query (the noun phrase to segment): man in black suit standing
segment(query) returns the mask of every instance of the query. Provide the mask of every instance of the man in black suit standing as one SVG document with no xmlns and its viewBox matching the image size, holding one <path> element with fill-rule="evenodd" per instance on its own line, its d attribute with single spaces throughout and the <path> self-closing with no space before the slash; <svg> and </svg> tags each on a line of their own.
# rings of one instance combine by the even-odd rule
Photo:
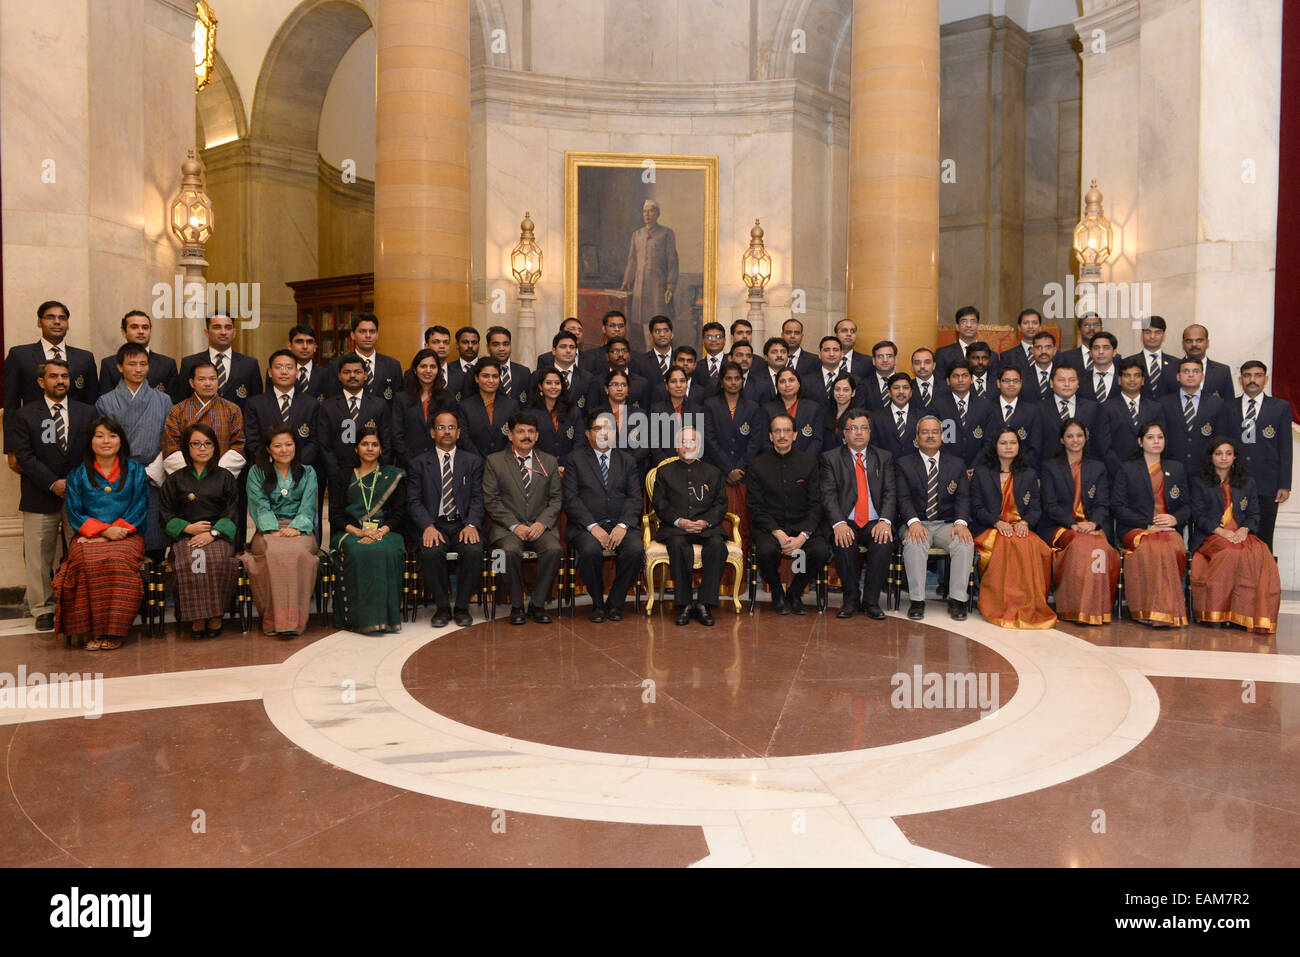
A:
<svg viewBox="0 0 1300 957">
<path fill-rule="evenodd" d="M 1000 373 L 1000 369 L 989 345 L 985 342 L 976 340 L 967 350 L 967 359 L 971 368 L 971 390 L 976 397 L 992 402 L 997 397 L 998 389 L 997 383 Z"/>
<path fill-rule="evenodd" d="M 1080 394 L 1101 404 L 1116 399 L 1120 391 L 1116 364 L 1118 340 L 1112 333 L 1103 331 L 1095 334 L 1091 340 L 1090 351 L 1092 362 L 1090 371 L 1080 377 Z"/>
<path fill-rule="evenodd" d="M 947 389 L 942 380 L 936 373 L 935 353 L 927 347 L 921 347 L 913 351 L 911 358 L 913 396 L 918 407 L 933 412 L 935 399 Z"/>
<path fill-rule="evenodd" d="M 1239 438 L 1257 487 L 1260 511 L 1259 538 L 1272 548 L 1278 506 L 1289 499 L 1292 470 L 1292 408 L 1290 402 L 1264 394 L 1268 380 L 1267 367 L 1261 360 L 1248 360 L 1240 368 L 1241 397 L 1228 404 L 1234 435 Z"/>
<path fill-rule="evenodd" d="M 838 321 L 834 328 L 834 334 L 841 344 L 841 370 L 849 373 L 857 383 L 870 374 L 872 367 L 870 357 L 856 352 L 856 343 L 858 332 L 857 323 L 848 317 Z"/>
<path fill-rule="evenodd" d="M 792 317 L 784 322 L 782 326 L 782 337 L 787 347 L 787 363 L 801 377 L 816 370 L 818 363 L 817 356 L 809 353 L 802 349 L 803 333 L 803 325 L 801 321 Z"/>
<path fill-rule="evenodd" d="M 1235 398 L 1230 369 L 1226 364 L 1209 359 L 1207 355 L 1209 342 L 1208 331 L 1204 325 L 1192 324 L 1183 329 L 1182 343 L 1185 356 L 1199 360 L 1202 364 L 1205 392 L 1228 402 Z"/>
<path fill-rule="evenodd" d="M 873 370 L 861 379 L 856 402 L 869 411 L 878 411 L 889 405 L 889 381 L 896 371 L 897 355 L 897 345 L 891 341 L 883 340 L 876 343 L 872 349 Z"/>
<path fill-rule="evenodd" d="M 886 407 L 870 414 L 875 446 L 887 452 L 895 458 L 915 451 L 914 439 L 919 421 L 928 410 L 922 409 L 914 399 L 911 379 L 906 373 L 898 372 L 890 376 L 888 384 L 890 401 Z"/>
<path fill-rule="evenodd" d="M 447 389 L 457 404 L 464 398 L 468 382 L 473 378 L 473 369 L 478 357 L 480 345 L 480 335 L 473 326 L 464 326 L 456 331 L 457 359 L 444 362 L 444 375 Z"/>
<path fill-rule="evenodd" d="M 498 395 L 511 397 L 521 408 L 527 405 L 532 379 L 530 370 L 520 363 L 511 361 L 512 340 L 510 331 L 503 326 L 492 326 L 487 331 L 488 354 L 499 361 L 501 380 Z"/>
<path fill-rule="evenodd" d="M 1166 322 L 1162 316 L 1152 315 L 1140 332 L 1144 349 L 1130 358 L 1137 358 L 1143 362 L 1145 383 L 1144 394 L 1148 397 L 1157 401 L 1177 391 L 1177 358 L 1162 351 L 1163 344 L 1166 334 Z"/>
<path fill-rule="evenodd" d="M 565 509 L 567 516 L 566 539 L 575 552 L 578 570 L 591 598 L 590 620 L 594 623 L 624 620 L 623 605 L 628 589 L 644 565 L 644 547 L 638 530 L 642 500 L 641 472 L 635 457 L 627 450 L 614 448 L 617 433 L 614 417 L 608 412 L 586 414 L 586 445 L 580 445 L 571 452 L 564 470 L 563 481 Z M 607 599 L 603 590 L 603 552 L 608 549 L 615 552 L 615 574 Z"/>
<path fill-rule="evenodd" d="M 865 409 L 854 407 L 845 413 L 845 445 L 823 455 L 820 460 L 824 519 L 831 532 L 835 562 L 843 585 L 843 601 L 837 617 L 846 620 L 863 608 L 871 619 L 883 620 L 886 616 L 879 604 L 894 540 L 893 528 L 897 507 L 896 477 L 892 459 L 888 452 L 869 446 L 872 430 L 870 418 Z M 858 546 L 867 548 L 864 591 L 859 592 Z"/>
<path fill-rule="evenodd" d="M 431 429 L 434 446 L 414 458 L 407 487 L 409 510 L 413 526 L 421 531 L 420 552 L 425 581 L 433 592 L 436 605 L 430 624 L 436 628 L 445 627 L 452 619 L 460 627 L 473 624 L 469 609 L 470 598 L 479 589 L 483 568 L 483 546 L 481 534 L 485 512 L 483 493 L 484 461 L 472 452 L 458 447 L 459 425 L 454 412 L 440 411 Z M 450 551 L 457 553 L 457 586 L 453 602 L 446 562 Z"/>
<path fill-rule="evenodd" d="M 953 453 L 970 469 L 975 467 L 984 449 L 984 425 L 990 413 L 991 405 L 989 401 L 974 394 L 969 359 L 955 359 L 949 368 L 947 381 L 948 391 L 935 398 L 934 411 L 943 423 L 942 440 L 945 450 Z"/>
<path fill-rule="evenodd" d="M 1036 462 L 1040 465 L 1055 454 L 1060 445 L 1060 428 L 1068 418 L 1076 418 L 1082 423 L 1090 439 L 1086 447 L 1088 456 L 1100 460 L 1103 454 L 1105 421 L 1096 402 L 1079 396 L 1079 376 L 1071 366 L 1061 365 L 1052 371 L 1050 395 L 1038 405 L 1038 425 L 1036 429 Z"/>
<path fill-rule="evenodd" d="M 585 413 L 587 406 L 587 398 L 593 382 L 592 376 L 578 365 L 578 339 L 572 332 L 562 331 L 553 336 L 550 367 L 559 372 L 566 388 L 571 405 Z M 539 375 L 543 369 L 539 366 Z"/>
<path fill-rule="evenodd" d="M 317 344 L 314 330 L 309 325 L 296 325 L 289 330 L 288 343 L 289 350 L 295 361 L 296 367 L 294 388 L 296 392 L 307 396 L 319 404 L 331 391 L 329 370 L 316 361 Z M 269 367 L 265 388 L 271 389 L 271 378 Z"/>
<path fill-rule="evenodd" d="M 147 379 L 148 387 L 164 392 L 170 397 L 174 388 L 178 370 L 174 359 L 169 356 L 154 353 L 149 349 L 152 328 L 150 315 L 140 310 L 133 310 L 125 314 L 121 321 L 121 331 L 125 342 L 140 344 L 148 350 L 149 368 Z M 102 358 L 98 376 L 100 397 L 113 391 L 122 378 L 118 369 L 116 353 Z"/>
<path fill-rule="evenodd" d="M 64 304 L 56 301 L 45 301 L 37 309 L 37 324 L 42 333 L 39 342 L 12 347 L 5 361 L 3 379 L 6 449 L 11 470 L 18 472 L 16 457 L 8 448 L 10 424 L 19 408 L 27 403 L 40 401 L 45 394 L 39 384 L 40 368 L 49 359 L 60 359 L 67 362 L 70 380 L 68 398 L 92 406 L 99 394 L 97 378 L 93 356 L 89 351 L 69 346 L 65 342 L 70 322 L 70 312 Z"/>
<path fill-rule="evenodd" d="M 957 341 L 944 346 L 938 350 L 935 357 L 936 367 L 936 376 L 942 381 L 946 381 L 948 372 L 953 362 L 959 359 L 969 359 L 969 351 L 979 340 L 980 313 L 976 307 L 972 305 L 959 308 L 955 315 L 955 322 Z M 996 364 L 993 364 L 993 381 L 996 381 Z"/>
<path fill-rule="evenodd" d="M 801 377 L 801 395 L 824 406 L 831 402 L 831 387 L 842 371 L 843 352 L 840 340 L 834 336 L 824 336 L 819 343 L 819 365 L 815 370 Z M 854 378 L 854 387 L 856 391 L 858 381 Z"/>
<path fill-rule="evenodd" d="M 768 422 L 771 447 L 755 456 L 745 474 L 752 537 L 759 569 L 772 597 L 772 610 L 778 614 L 805 614 L 802 597 L 808 581 L 817 575 L 830 559 L 829 543 L 821 533 L 822 504 L 820 463 L 815 455 L 794 450 L 795 422 L 788 414 L 778 413 Z M 793 577 L 788 589 L 783 589 L 778 573 L 782 556 L 792 558 Z"/>
<path fill-rule="evenodd" d="M 354 467 L 357 463 L 355 449 L 357 438 L 363 428 L 374 428 L 378 430 L 382 447 L 381 464 L 391 464 L 395 454 L 392 437 L 391 414 L 388 404 L 381 399 L 365 391 L 365 367 L 361 357 L 352 352 L 339 356 L 338 372 L 341 390 L 320 403 L 317 432 L 319 462 L 331 479 L 342 467 Z"/>
<path fill-rule="evenodd" d="M 701 546 L 702 579 L 698 593 L 699 605 L 695 612 L 700 624 L 714 626 L 712 610 L 718 604 L 721 578 L 727 556 L 727 547 L 722 523 L 728 503 L 724 478 L 716 467 L 702 460 L 700 436 L 694 428 L 682 428 L 679 433 L 677 445 L 678 457 L 657 469 L 651 505 L 660 521 L 656 539 L 666 545 L 673 584 L 677 626 L 689 625 L 693 608 L 694 545 Z"/>
<path fill-rule="evenodd" d="M 577 344 L 576 363 L 584 353 L 582 347 L 585 331 L 581 320 L 575 317 L 568 317 L 562 322 L 558 332 L 568 332 L 573 335 Z M 544 352 L 539 354 L 533 367 L 533 371 L 539 371 L 544 367 L 554 363 L 554 352 Z"/>
<path fill-rule="evenodd" d="M 613 310 L 606 313 L 602 319 L 602 343 L 582 351 L 579 357 L 579 365 L 597 381 L 603 380 L 604 374 L 608 371 L 607 346 L 614 339 L 626 339 L 626 319 L 622 312 Z"/>
<path fill-rule="evenodd" d="M 672 320 L 665 316 L 656 316 L 651 319 L 649 329 L 652 346 L 648 351 L 642 354 L 634 354 L 633 364 L 634 372 L 639 362 L 642 376 L 651 382 L 662 381 L 673 361 L 673 346 L 674 332 Z"/>
<path fill-rule="evenodd" d="M 218 378 L 218 396 L 232 402 L 242 411 L 250 397 L 263 393 L 263 380 L 258 361 L 254 358 L 233 351 L 232 346 L 235 334 L 235 324 L 229 316 L 219 313 L 205 318 L 205 332 L 209 345 L 207 350 L 183 358 L 172 399 L 178 404 L 193 395 L 191 383 L 194 367 L 200 362 L 210 362 L 216 367 Z"/>
<path fill-rule="evenodd" d="M 1076 323 L 1079 346 L 1068 350 L 1062 349 L 1057 353 L 1056 365 L 1067 365 L 1075 370 L 1079 379 L 1081 391 L 1086 393 L 1090 390 L 1087 384 L 1093 367 L 1091 344 L 1094 337 L 1103 331 L 1102 321 L 1095 312 L 1084 312 L 1077 317 Z"/>
<path fill-rule="evenodd" d="M 1039 427 L 1037 394 L 1027 396 L 1022 393 L 1021 371 L 1014 362 L 1001 368 L 997 382 L 998 392 L 992 398 L 992 407 L 983 428 L 985 450 L 999 429 L 1005 426 L 1015 429 L 1030 462 L 1037 462 L 1037 438 Z"/>
<path fill-rule="evenodd" d="M 21 473 L 19 509 L 23 522 L 23 547 L 27 584 L 26 599 L 38 631 L 53 631 L 55 609 L 51 583 L 60 538 L 65 551 L 74 533 L 64 510 L 65 478 L 81 460 L 95 409 L 83 403 L 68 398 L 70 375 L 66 360 L 50 359 L 43 363 L 37 378 L 43 393 L 38 401 L 28 403 L 15 412 L 10 426 L 9 451 L 16 459 Z"/>
<path fill-rule="evenodd" d="M 403 373 L 401 363 L 394 357 L 377 353 L 379 329 L 377 316 L 369 313 L 358 313 L 352 318 L 351 327 L 352 353 L 362 360 L 364 371 L 364 388 L 366 393 L 381 399 L 390 410 L 395 396 L 403 388 Z M 330 363 L 332 394 L 338 394 L 340 356 Z"/>
<path fill-rule="evenodd" d="M 1021 338 L 1020 343 L 1002 352 L 998 358 L 999 371 L 1009 365 L 1013 365 L 1021 372 L 1022 380 L 1027 388 L 1031 388 L 1028 377 L 1034 364 L 1034 338 L 1041 330 L 1042 316 L 1036 309 L 1026 308 L 1018 315 L 1017 324 Z"/>
<path fill-rule="evenodd" d="M 764 343 L 763 350 L 766 364 L 761 367 L 756 364 L 752 366 L 742 394 L 747 398 L 757 403 L 760 407 L 777 396 L 775 385 L 776 376 L 783 368 L 787 367 L 788 351 L 783 338 L 773 336 Z"/>
<path fill-rule="evenodd" d="M 1033 397 L 1038 400 L 1046 400 L 1051 394 L 1051 374 L 1056 365 L 1057 346 L 1055 337 L 1051 332 L 1041 331 L 1035 334 L 1033 342 L 1033 362 L 1028 371 L 1023 373 L 1025 377 L 1022 392 L 1028 397 Z"/>
<path fill-rule="evenodd" d="M 1200 358 L 1186 355 L 1179 363 L 1178 372 L 1179 392 L 1164 398 L 1161 403 L 1166 424 L 1166 441 L 1165 454 L 1180 461 L 1190 477 L 1199 469 L 1202 451 L 1214 435 L 1231 435 L 1231 419 L 1226 401 L 1209 393 L 1206 388 Z"/>
<path fill-rule="evenodd" d="M 717 322 L 710 322 L 705 324 L 702 330 L 702 341 L 703 353 L 699 358 L 694 375 L 695 384 L 701 388 L 700 395 L 713 395 L 719 391 L 720 374 L 721 366 L 727 359 L 725 351 L 726 341 L 726 331 L 724 326 Z"/>
<path fill-rule="evenodd" d="M 1148 395 L 1145 389 L 1145 368 L 1141 355 L 1134 355 L 1122 361 L 1118 373 L 1118 388 L 1110 399 L 1100 407 L 1106 421 L 1100 440 L 1090 438 L 1090 444 L 1096 443 L 1112 479 L 1119 472 L 1121 465 L 1137 451 L 1139 428 L 1147 421 L 1157 421 L 1168 432 L 1161 403 Z"/>
<path fill-rule="evenodd" d="M 263 433 L 273 425 L 284 424 L 292 429 L 297 445 L 300 463 L 304 466 L 316 467 L 318 459 L 318 416 L 321 404 L 304 391 L 298 391 L 298 369 L 297 356 L 289 349 L 280 349 L 269 357 L 270 390 L 248 400 L 244 410 L 245 456 L 251 464 L 255 461 L 263 442 Z M 330 477 L 317 469 L 318 488 L 326 488 Z"/>
</svg>

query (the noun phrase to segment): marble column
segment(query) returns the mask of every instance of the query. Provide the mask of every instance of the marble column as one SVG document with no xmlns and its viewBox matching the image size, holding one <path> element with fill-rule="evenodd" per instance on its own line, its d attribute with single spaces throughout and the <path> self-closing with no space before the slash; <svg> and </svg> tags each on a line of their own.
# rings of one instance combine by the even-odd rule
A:
<svg viewBox="0 0 1300 957">
<path fill-rule="evenodd" d="M 894 339 L 904 356 L 917 346 L 935 346 L 938 300 L 940 39 L 938 0 L 853 0 L 849 160 L 848 316 L 857 320 L 861 336 L 869 341 L 882 336 Z"/>
<path fill-rule="evenodd" d="M 469 0 L 379 0 L 377 29 L 375 212 L 375 303 L 388 352 L 407 357 L 420 347 L 424 327 L 437 322 L 453 329 L 470 321 L 470 37 Z"/>
</svg>

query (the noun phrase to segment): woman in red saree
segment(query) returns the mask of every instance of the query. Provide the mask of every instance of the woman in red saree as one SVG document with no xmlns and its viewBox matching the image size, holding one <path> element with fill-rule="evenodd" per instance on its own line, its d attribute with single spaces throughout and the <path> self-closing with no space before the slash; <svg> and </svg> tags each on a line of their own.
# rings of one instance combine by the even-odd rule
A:
<svg viewBox="0 0 1300 957">
<path fill-rule="evenodd" d="M 1187 558 L 1181 532 L 1191 513 L 1191 493 L 1182 464 L 1174 459 L 1162 459 L 1165 443 L 1164 427 L 1154 420 L 1141 425 L 1138 438 L 1139 451 L 1116 472 L 1111 508 L 1117 522 L 1117 534 L 1124 548 L 1123 568 L 1126 596 L 1132 618 L 1157 627 L 1182 626 L 1187 623 L 1186 605 L 1181 582 Z"/>
<path fill-rule="evenodd" d="M 1040 535 L 1053 547 L 1053 579 L 1056 614 L 1062 619 L 1092 625 L 1109 623 L 1119 576 L 1120 556 L 1108 541 L 1107 532 L 1110 525 L 1108 475 L 1103 462 L 1083 456 L 1088 434 L 1082 422 L 1072 416 L 1061 425 L 1061 445 L 1058 453 L 1044 464 L 1040 478 L 1043 497 L 1044 516 L 1039 528 Z"/>
<path fill-rule="evenodd" d="M 1046 601 L 1051 578 L 1052 552 L 1045 542 L 1030 530 L 1042 517 L 1041 498 L 1037 473 L 1026 465 L 1016 430 L 1004 427 L 995 434 L 983 465 L 975 469 L 971 482 L 972 534 L 975 538 L 980 572 L 979 605 L 981 613 L 990 622 L 1006 628 L 1043 629 L 1055 626 L 1057 618 Z"/>
<path fill-rule="evenodd" d="M 1195 531 L 1192 541 L 1191 592 L 1196 619 L 1204 622 L 1236 624 L 1255 634 L 1276 634 L 1281 590 L 1279 570 L 1268 547 L 1250 531 L 1259 527 L 1260 514 L 1257 489 L 1234 439 L 1218 436 L 1205 447 L 1198 475 L 1193 483 L 1193 512 Z"/>
</svg>

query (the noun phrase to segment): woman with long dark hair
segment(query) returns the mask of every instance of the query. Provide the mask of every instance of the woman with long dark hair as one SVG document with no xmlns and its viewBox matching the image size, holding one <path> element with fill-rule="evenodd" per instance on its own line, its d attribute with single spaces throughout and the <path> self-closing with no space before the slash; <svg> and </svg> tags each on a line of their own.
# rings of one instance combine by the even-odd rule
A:
<svg viewBox="0 0 1300 957">
<path fill-rule="evenodd" d="M 538 421 L 538 435 L 535 447 L 556 457 L 562 470 L 568 455 L 581 438 L 584 432 L 580 410 L 570 399 L 568 388 L 558 370 L 552 366 L 541 369 L 535 376 L 530 386 L 528 407 Z"/>
<path fill-rule="evenodd" d="M 416 353 L 404 378 L 404 388 L 393 404 L 393 440 L 395 447 L 395 460 L 406 470 L 416 456 L 434 447 L 431 432 L 437 412 L 447 410 L 454 411 L 455 402 L 447 388 L 443 369 L 437 353 L 430 349 L 421 349 Z"/>
<path fill-rule="evenodd" d="M 1060 446 L 1054 456 L 1044 463 L 1040 477 L 1043 502 L 1043 514 L 1038 533 L 1053 549 L 1053 579 L 1056 615 L 1066 620 L 1095 625 L 1110 622 L 1120 567 L 1120 557 L 1109 541 L 1109 479 L 1104 463 L 1084 456 L 1089 434 L 1080 419 L 1069 417 L 1060 427 Z"/>
<path fill-rule="evenodd" d="M 140 607 L 144 589 L 140 569 L 144 554 L 143 534 L 148 500 L 144 467 L 130 458 L 130 448 L 124 428 L 110 417 L 100 417 L 90 425 L 82 463 L 76 466 L 66 480 L 65 507 L 70 525 L 77 531 L 64 561 L 51 583 L 57 609 L 56 631 L 66 635 L 70 645 L 85 642 L 86 651 L 119 649 Z"/>
<path fill-rule="evenodd" d="M 977 548 L 981 577 L 979 603 L 981 614 L 991 622 L 1005 628 L 1042 629 L 1053 627 L 1057 619 L 1047 602 L 1052 560 L 1051 549 L 1032 530 L 1042 518 L 1041 495 L 1036 471 L 1029 467 L 1016 430 L 1004 426 L 994 435 L 983 464 L 975 469 L 971 481 L 972 534 Z"/>
<path fill-rule="evenodd" d="M 855 405 L 857 384 L 852 375 L 842 371 L 832 382 L 831 393 L 831 401 L 827 404 L 823 425 L 824 438 L 823 446 L 826 450 L 843 444 L 843 425 L 847 411 Z"/>
<path fill-rule="evenodd" d="M 1252 532 L 1260 526 L 1259 494 L 1242 451 L 1234 439 L 1217 435 L 1205 447 L 1196 479 L 1192 483 L 1194 530 L 1192 538 L 1191 592 L 1196 619 L 1206 622 L 1236 624 L 1253 633 L 1276 634 L 1281 590 L 1279 570 L 1267 545 Z"/>
<path fill-rule="evenodd" d="M 262 614 L 262 633 L 292 638 L 306 630 L 310 611 L 310 601 L 319 569 L 315 523 L 318 488 L 314 470 L 301 466 L 296 439 L 290 426 L 278 423 L 266 431 L 255 462 L 247 477 L 248 510 L 256 532 L 245 553 L 244 561 L 255 603 Z"/>
<path fill-rule="evenodd" d="M 680 366 L 672 365 L 664 375 L 666 398 L 652 403 L 651 412 L 652 422 L 663 421 L 662 416 L 671 416 L 671 429 L 666 431 L 652 424 L 649 435 L 667 438 L 671 432 L 671 441 L 660 442 L 658 447 L 650 450 L 648 460 L 653 467 L 676 455 L 677 440 L 683 428 L 698 428 L 698 423 L 693 417 L 702 413 L 703 408 L 698 398 L 688 394 L 690 378 Z"/>
<path fill-rule="evenodd" d="M 495 358 L 488 356 L 479 358 L 472 369 L 472 377 L 465 382 L 466 392 L 463 396 L 457 412 L 461 430 L 461 444 L 484 459 L 507 445 L 506 422 L 520 408 L 514 399 L 501 391 L 501 363 Z"/>
<path fill-rule="evenodd" d="M 1173 458 L 1162 458 L 1165 447 L 1165 427 L 1157 421 L 1147 421 L 1138 428 L 1138 448 L 1115 475 L 1111 509 L 1116 521 L 1117 535 L 1123 547 L 1123 571 L 1127 604 L 1134 619 L 1157 627 L 1180 626 L 1187 624 L 1187 609 L 1181 582 L 1188 558 L 1181 532 L 1191 513 L 1191 490 L 1182 464 Z"/>
</svg>

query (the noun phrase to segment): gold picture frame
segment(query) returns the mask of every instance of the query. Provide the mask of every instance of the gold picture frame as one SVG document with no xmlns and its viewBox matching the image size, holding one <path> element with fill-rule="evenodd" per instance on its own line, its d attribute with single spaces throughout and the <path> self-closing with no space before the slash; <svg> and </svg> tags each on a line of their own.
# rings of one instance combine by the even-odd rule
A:
<svg viewBox="0 0 1300 957">
<path fill-rule="evenodd" d="M 585 342 L 600 342 L 600 318 L 609 307 L 633 312 L 634 291 L 622 291 L 614 285 L 626 267 L 633 235 L 642 227 L 641 208 L 648 198 L 661 204 L 662 225 L 675 232 L 679 280 L 671 298 L 676 342 L 698 342 L 702 325 L 717 319 L 718 156 L 565 151 L 564 236 L 564 316 L 576 316 L 583 321 Z M 628 332 L 635 352 L 647 348 L 635 335 L 649 330 L 633 329 L 637 319 L 629 314 Z"/>
</svg>

